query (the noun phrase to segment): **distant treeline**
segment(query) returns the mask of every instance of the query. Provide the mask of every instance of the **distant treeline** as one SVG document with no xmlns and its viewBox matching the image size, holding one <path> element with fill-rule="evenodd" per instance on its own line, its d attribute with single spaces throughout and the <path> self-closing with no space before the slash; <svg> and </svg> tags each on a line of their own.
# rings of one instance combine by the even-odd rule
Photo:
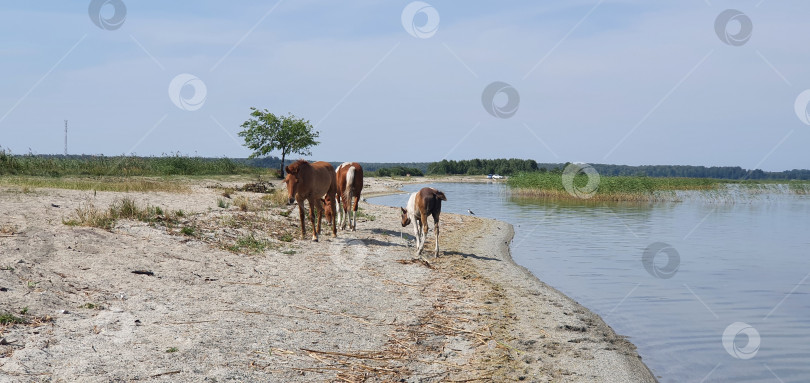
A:
<svg viewBox="0 0 810 383">
<path fill-rule="evenodd" d="M 370 176 L 405 176 L 409 174 L 413 176 L 423 176 L 427 169 L 429 163 L 386 163 L 364 162 L 357 162 L 362 166 L 365 173 Z M 281 159 L 277 157 L 269 157 L 250 159 L 233 159 L 236 161 L 244 163 L 250 166 L 261 167 L 275 169 L 279 168 L 281 164 Z M 329 162 L 336 168 L 343 162 Z M 296 160 L 286 160 L 286 166 Z"/>
<path fill-rule="evenodd" d="M 714 167 L 679 165 L 654 165 L 638 166 L 599 164 L 590 164 L 601 176 L 633 176 L 666 177 L 707 178 L 738 180 L 810 180 L 810 170 L 802 169 L 797 169 L 778 172 L 767 172 L 759 169 L 753 170 L 747 170 L 740 167 Z M 496 159 L 492 160 L 474 159 L 473 160 L 453 161 L 445 160 L 428 164 L 427 175 L 478 175 L 493 174 L 510 175 L 522 172 L 561 172 L 568 163 L 538 163 L 533 160 L 509 159 Z"/>
<path fill-rule="evenodd" d="M 797 169 L 778 172 L 767 172 L 759 169 L 747 170 L 740 167 L 714 167 L 679 165 L 655 165 L 635 166 L 600 164 L 590 164 L 603 176 L 633 176 L 666 177 L 709 178 L 736 180 L 810 180 L 810 170 L 804 169 Z M 540 168 L 555 169 L 564 168 L 566 164 L 539 164 Z"/>
<path fill-rule="evenodd" d="M 157 176 L 180 175 L 215 175 L 248 174 L 256 173 L 258 169 L 241 162 L 226 158 L 209 158 L 182 156 L 178 154 L 159 157 L 116 156 L 65 155 L 13 155 L 0 148 L 0 175 L 47 176 L 51 177 L 70 176 Z"/>
<path fill-rule="evenodd" d="M 519 172 L 530 172 L 539 170 L 537 162 L 533 160 L 513 159 L 478 159 L 457 161 L 451 160 L 444 160 L 429 164 L 427 168 L 427 173 L 431 175 L 480 175 L 491 174 L 510 175 Z"/>
<path fill-rule="evenodd" d="M 120 176 L 208 175 L 251 174 L 258 172 L 273 172 L 280 167 L 281 160 L 277 157 L 251 158 L 213 158 L 184 156 L 178 153 L 158 157 L 83 155 L 14 155 L 0 147 L 0 175 L 61 176 L 65 175 Z M 522 172 L 561 172 L 568 163 L 537 163 L 535 160 L 514 159 L 477 159 L 457 161 L 447 160 L 430 163 L 394 163 L 360 162 L 368 176 L 477 175 L 495 174 L 512 175 Z M 603 176 L 631 176 L 709 178 L 735 180 L 810 180 L 810 170 L 798 169 L 776 172 L 768 172 L 760 170 L 747 170 L 740 167 L 715 167 L 676 165 L 654 165 L 638 166 L 599 164 L 590 164 Z M 341 162 L 331 162 L 333 166 L 338 167 Z"/>
</svg>

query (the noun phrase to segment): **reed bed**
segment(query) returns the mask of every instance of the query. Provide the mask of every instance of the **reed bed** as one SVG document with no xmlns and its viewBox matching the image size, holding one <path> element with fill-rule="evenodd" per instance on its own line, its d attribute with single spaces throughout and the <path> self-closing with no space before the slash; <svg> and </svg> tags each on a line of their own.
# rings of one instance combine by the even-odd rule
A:
<svg viewBox="0 0 810 383">
<path fill-rule="evenodd" d="M 669 201 L 675 198 L 674 191 L 683 190 L 697 190 L 706 191 L 715 190 L 721 185 L 731 181 L 702 178 L 657 178 L 638 176 L 611 176 L 600 177 L 595 192 L 586 199 L 594 201 L 619 201 L 642 202 Z M 577 200 L 584 199 L 574 194 L 570 193 L 564 188 L 562 174 L 555 172 L 528 172 L 515 175 L 506 180 L 514 196 L 561 200 Z M 584 194 L 588 194 L 588 176 L 584 174 L 577 174 L 573 180 L 573 187 L 582 190 Z"/>
</svg>

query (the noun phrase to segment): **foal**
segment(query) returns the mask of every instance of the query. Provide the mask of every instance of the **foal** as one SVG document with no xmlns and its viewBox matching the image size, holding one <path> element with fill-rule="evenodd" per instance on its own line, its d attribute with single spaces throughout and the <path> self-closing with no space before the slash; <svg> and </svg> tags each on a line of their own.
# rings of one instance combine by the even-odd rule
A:
<svg viewBox="0 0 810 383">
<path fill-rule="evenodd" d="M 420 255 L 424 247 L 428 229 L 427 216 L 432 216 L 434 221 L 435 245 L 435 256 L 439 256 L 439 218 L 441 210 L 441 201 L 446 201 L 447 199 L 444 193 L 434 188 L 425 187 L 419 191 L 411 194 L 408 202 L 407 209 L 401 207 L 401 223 L 404 228 L 413 221 L 417 245 L 417 255 Z"/>
</svg>

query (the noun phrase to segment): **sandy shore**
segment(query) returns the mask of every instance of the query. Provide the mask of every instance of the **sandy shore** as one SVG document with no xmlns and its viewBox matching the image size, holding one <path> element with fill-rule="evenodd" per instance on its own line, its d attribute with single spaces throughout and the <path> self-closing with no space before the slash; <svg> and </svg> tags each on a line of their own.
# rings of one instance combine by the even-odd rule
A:
<svg viewBox="0 0 810 383">
<path fill-rule="evenodd" d="M 442 257 L 415 262 L 411 228 L 400 228 L 397 209 L 363 203 L 357 232 L 339 231 L 336 239 L 325 233 L 317 243 L 299 239 L 297 211 L 270 203 L 258 193 L 236 192 L 225 198 L 216 181 L 197 181 L 189 193 L 120 193 L 41 189 L 24 192 L 14 187 L 0 187 L 0 311 L 26 323 L 0 325 L 0 382 L 143 381 L 395 381 L 418 382 L 459 381 L 645 382 L 655 381 L 629 342 L 614 333 L 600 318 L 542 282 L 511 261 L 508 246 L 513 234 L 511 226 L 498 221 L 448 214 L 442 214 Z M 141 206 L 159 206 L 165 213 L 183 211 L 172 223 L 119 220 L 111 230 L 62 224 L 90 205 L 103 209 L 121 198 L 131 198 Z M 394 192 L 405 181 L 367 179 L 366 195 Z M 235 200 L 247 201 L 241 210 Z"/>
</svg>

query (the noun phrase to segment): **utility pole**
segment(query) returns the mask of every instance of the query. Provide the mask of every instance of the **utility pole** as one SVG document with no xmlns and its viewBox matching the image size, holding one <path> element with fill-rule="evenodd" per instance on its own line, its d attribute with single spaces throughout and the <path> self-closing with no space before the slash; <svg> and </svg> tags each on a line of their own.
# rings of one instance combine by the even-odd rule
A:
<svg viewBox="0 0 810 383">
<path fill-rule="evenodd" d="M 65 129 L 64 146 L 64 155 L 67 156 L 68 154 L 68 120 L 64 120 L 65 125 Z"/>
</svg>

